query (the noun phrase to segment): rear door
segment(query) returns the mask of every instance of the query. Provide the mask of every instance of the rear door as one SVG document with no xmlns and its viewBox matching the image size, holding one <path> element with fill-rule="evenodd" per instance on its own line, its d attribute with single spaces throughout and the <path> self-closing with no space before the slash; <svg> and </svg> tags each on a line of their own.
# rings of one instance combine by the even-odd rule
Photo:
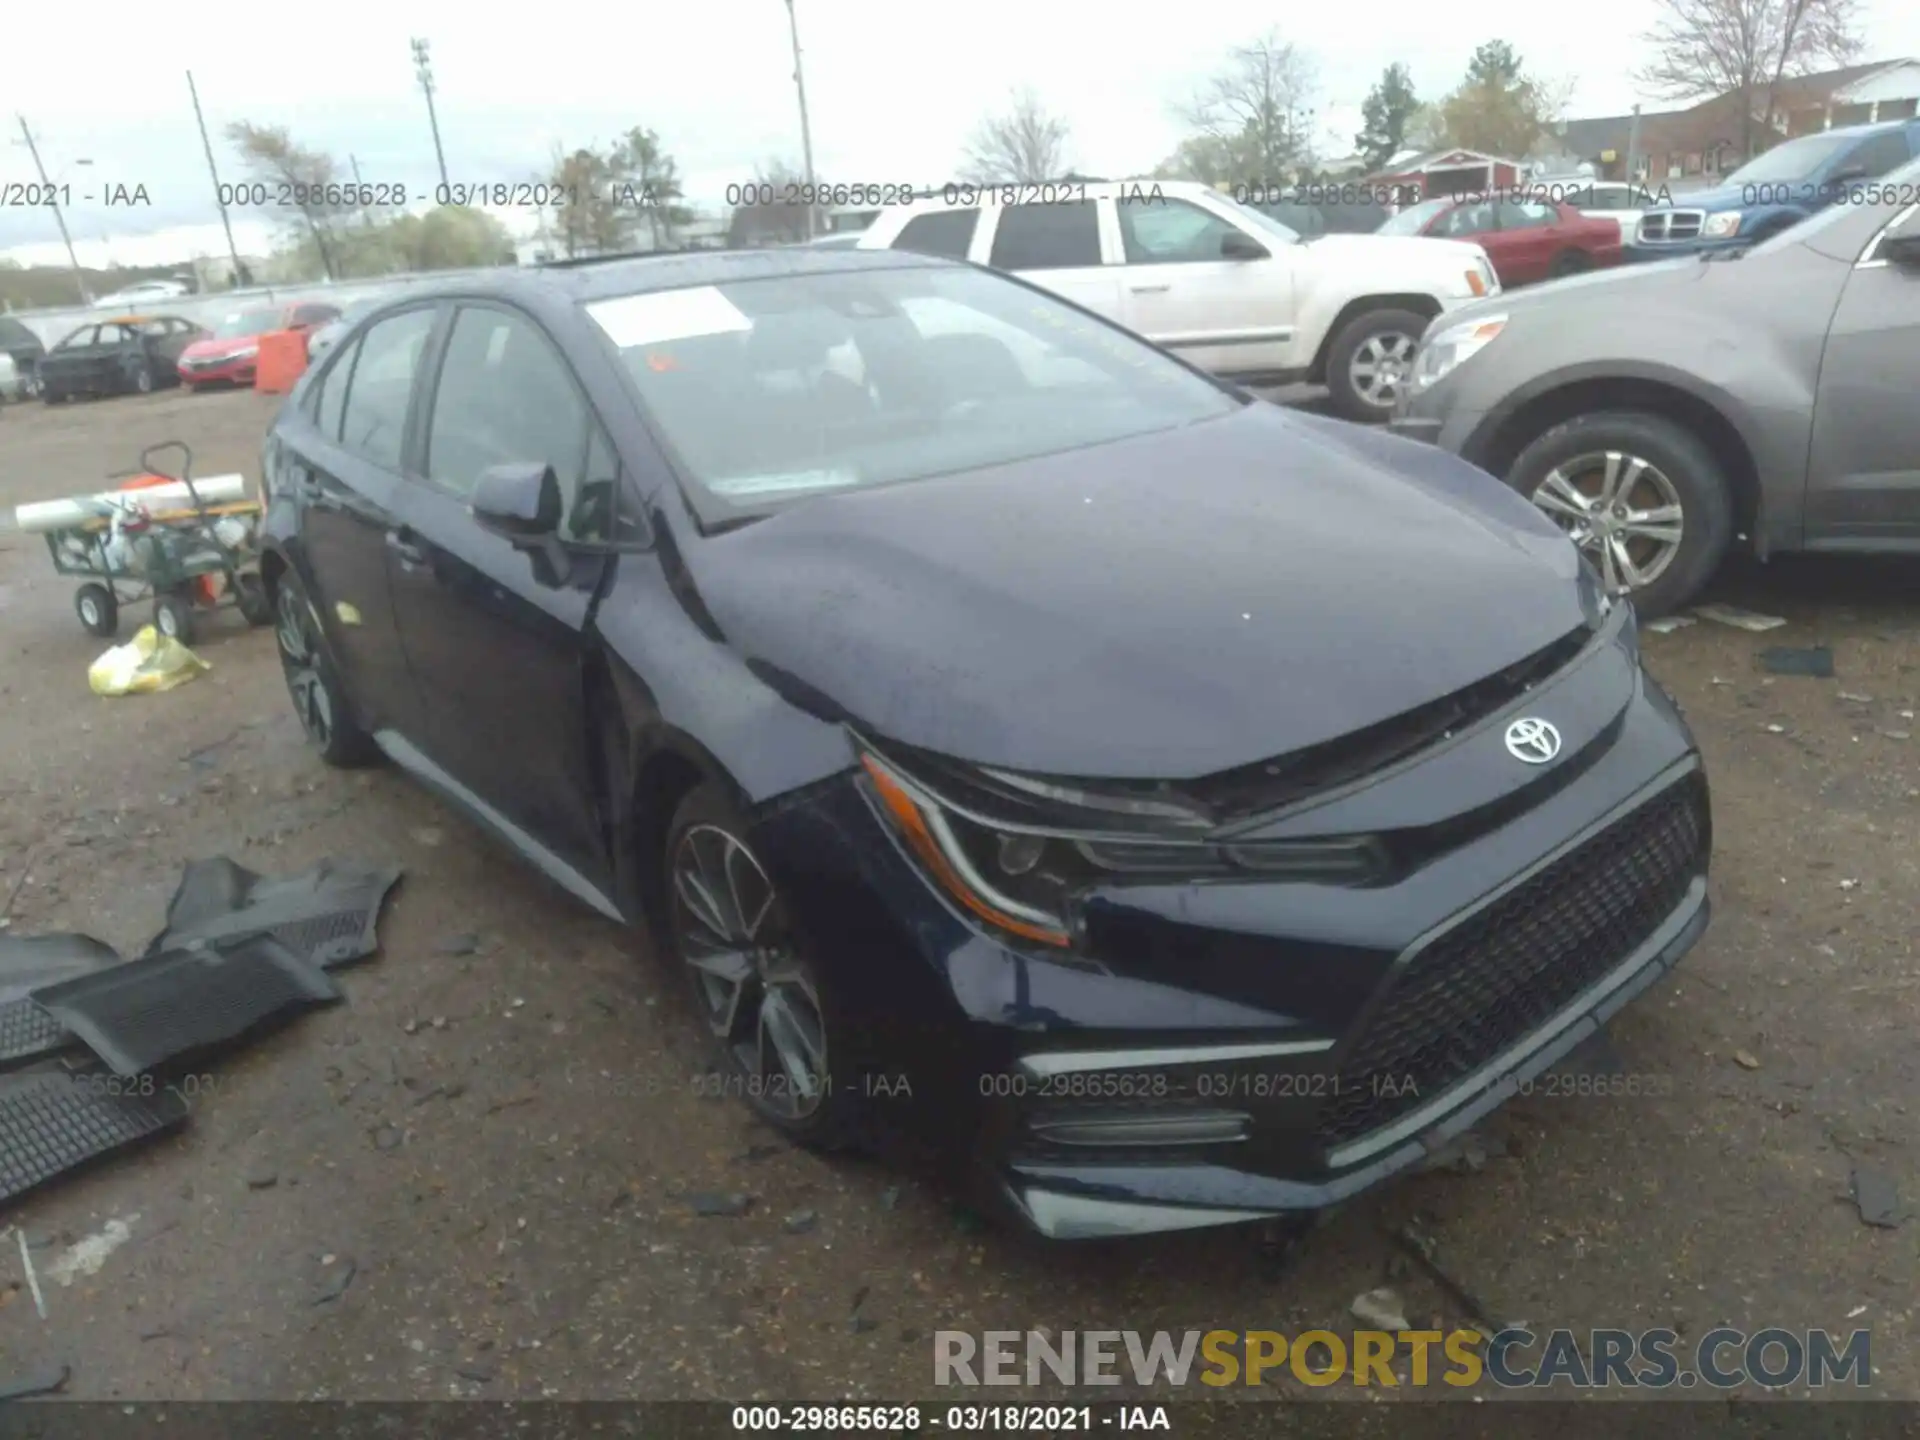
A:
<svg viewBox="0 0 1920 1440">
<path fill-rule="evenodd" d="M 274 466 L 276 485 L 296 493 L 302 512 L 300 535 L 310 597 L 364 726 L 410 734 L 418 729 L 412 682 L 397 635 L 387 576 L 386 537 L 393 524 L 391 504 L 399 481 L 416 380 L 438 310 L 429 302 L 384 318 L 335 356 L 311 384 L 298 417 L 277 431 L 286 447 Z"/>
<path fill-rule="evenodd" d="M 1020 204 L 990 207 L 984 211 L 984 232 L 975 242 L 976 253 L 985 245 L 985 264 L 1015 274 L 1111 320 L 1123 321 L 1118 269 L 1105 263 L 1099 202 L 1083 199 L 1058 204 Z"/>
<path fill-rule="evenodd" d="M 1920 539 L 1920 405 L 1915 404 L 1916 357 L 1920 357 L 1920 265 L 1896 265 L 1885 255 L 1888 237 L 1920 237 L 1920 206 L 1913 206 L 1870 243 L 1850 275 L 1830 325 L 1816 394 L 1805 521 L 1809 542 L 1887 543 L 1905 548 Z"/>
<path fill-rule="evenodd" d="M 1525 199 L 1502 199 L 1497 206 L 1497 223 L 1503 258 L 1497 264 L 1503 284 L 1519 285 L 1546 279 L 1551 272 L 1555 257 L 1572 240 L 1563 226 L 1558 206 L 1544 201 Z"/>
<path fill-rule="evenodd" d="M 604 557 L 573 556 L 559 575 L 475 522 L 467 504 L 484 471 L 501 464 L 537 462 L 552 466 L 566 498 L 565 537 L 592 541 L 608 507 L 582 500 L 618 489 L 618 460 L 566 357 L 533 316 L 502 302 L 461 302 L 448 333 L 422 428 L 418 467 L 396 491 L 387 555 L 398 629 L 416 684 L 424 725 L 419 742 L 438 766 L 505 820 L 603 889 L 610 879 L 589 755 L 584 671 L 585 631 L 598 586 L 613 562 Z"/>
<path fill-rule="evenodd" d="M 1126 196 L 1113 203 L 1122 253 L 1124 324 L 1203 369 L 1226 374 L 1283 371 L 1294 367 L 1295 307 L 1294 247 L 1280 243 L 1274 236 L 1245 229 L 1190 201 L 1156 194 L 1151 198 Z M 1226 258 L 1222 247 L 1231 237 L 1258 247 L 1261 258 Z"/>
</svg>

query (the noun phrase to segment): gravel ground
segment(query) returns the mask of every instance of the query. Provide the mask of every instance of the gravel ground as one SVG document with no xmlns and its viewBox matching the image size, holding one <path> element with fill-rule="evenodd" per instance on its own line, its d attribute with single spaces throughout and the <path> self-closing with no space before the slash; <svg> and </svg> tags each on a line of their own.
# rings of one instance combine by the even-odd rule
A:
<svg viewBox="0 0 1920 1440">
<path fill-rule="evenodd" d="M 83 930 L 131 950 L 156 930 L 181 863 L 221 853 L 263 872 L 299 869 L 330 853 L 405 866 L 376 961 L 344 975 L 350 1001 L 219 1065 L 182 1135 L 44 1192 L 4 1217 L 29 1235 L 47 1306 L 39 1319 L 11 1244 L 0 1252 L 0 1373 L 69 1363 L 72 1394 L 96 1398 L 925 1398 L 936 1328 L 1349 1328 L 1348 1303 L 1390 1272 L 1393 1228 L 1415 1220 L 1436 1240 L 1439 1263 L 1501 1319 L 1575 1327 L 1872 1327 L 1875 1391 L 1920 1398 L 1913 1348 L 1917 1226 L 1867 1228 L 1848 1199 L 1850 1168 L 1870 1165 L 1918 1196 L 1913 1033 L 1920 757 L 1920 612 L 1912 566 L 1788 563 L 1732 574 L 1720 597 L 1790 618 L 1764 637 L 1706 622 L 1646 641 L 1651 667 L 1684 704 L 1705 746 L 1716 797 L 1715 925 L 1679 973 L 1616 1021 L 1612 1042 L 1627 1073 L 1650 1078 L 1639 1097 L 1526 1099 L 1498 1118 L 1493 1157 L 1476 1173 L 1423 1175 L 1348 1206 L 1282 1262 L 1246 1230 L 1119 1245 L 1054 1248 L 982 1227 L 935 1183 L 872 1162 L 829 1162 L 782 1147 L 733 1103 L 698 1094 L 704 1061 L 673 982 L 638 939 L 584 911 L 395 772 L 330 773 L 304 746 L 283 694 L 270 636 L 225 611 L 198 645 L 213 670 L 170 694 L 114 700 L 92 697 L 84 672 L 101 645 L 83 633 L 37 538 L 0 529 L 0 899 L 19 882 L 13 933 Z M 269 399 L 165 394 L 0 417 L 0 506 L 79 491 L 174 434 L 195 444 L 201 473 L 255 469 Z M 1837 679 L 1770 677 L 1756 659 L 1768 645 L 1831 644 Z M 1459 1308 L 1419 1272 L 1394 1278 L 1413 1319 L 1463 1320 Z M 745 1215 L 703 1219 L 687 1198 L 702 1191 L 751 1196 Z"/>
</svg>

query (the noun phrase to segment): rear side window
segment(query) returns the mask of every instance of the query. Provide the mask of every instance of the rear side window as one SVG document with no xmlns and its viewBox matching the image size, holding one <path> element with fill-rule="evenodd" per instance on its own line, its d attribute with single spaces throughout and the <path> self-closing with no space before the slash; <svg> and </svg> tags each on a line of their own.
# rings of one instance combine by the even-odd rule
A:
<svg viewBox="0 0 1920 1440">
<path fill-rule="evenodd" d="M 1101 263 L 1096 203 L 1084 200 L 1066 204 L 1011 205 L 1001 209 L 989 260 L 992 268 L 1014 271 L 1091 267 Z"/>
<path fill-rule="evenodd" d="M 369 328 L 360 344 L 345 398 L 341 442 L 375 464 L 396 472 L 401 468 L 405 421 L 421 354 L 434 321 L 434 310 L 426 307 L 396 315 Z"/>
<path fill-rule="evenodd" d="M 966 259 L 979 214 L 978 209 L 958 209 L 931 212 L 911 218 L 889 247 L 943 258 Z"/>
<path fill-rule="evenodd" d="M 1862 142 L 1840 163 L 1839 170 L 1857 171 L 1857 179 L 1874 179 L 1903 164 L 1910 158 L 1904 131 L 1895 131 L 1870 137 Z"/>
</svg>

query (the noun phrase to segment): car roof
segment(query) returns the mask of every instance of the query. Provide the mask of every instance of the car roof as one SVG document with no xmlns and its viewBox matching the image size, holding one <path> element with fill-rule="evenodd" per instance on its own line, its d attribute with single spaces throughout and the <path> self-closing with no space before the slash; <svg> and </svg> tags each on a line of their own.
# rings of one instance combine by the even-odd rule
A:
<svg viewBox="0 0 1920 1440">
<path fill-rule="evenodd" d="M 755 250 L 695 251 L 604 258 L 527 267 L 508 267 L 455 281 L 420 284 L 382 300 L 416 300 L 448 295 L 496 293 L 503 297 L 559 294 L 579 304 L 634 294 L 761 279 L 862 270 L 956 267 L 955 262 L 908 252 L 809 247 L 804 245 Z"/>
<path fill-rule="evenodd" d="M 1007 192 L 1016 204 L 1029 194 L 1039 201 L 1098 200 L 1140 194 L 1187 198 L 1198 196 L 1232 199 L 1226 191 L 1199 181 L 1143 179 L 994 184 L 954 184 L 887 208 L 887 214 L 902 211 L 935 211 L 1002 203 L 997 197 L 998 192 Z"/>
</svg>

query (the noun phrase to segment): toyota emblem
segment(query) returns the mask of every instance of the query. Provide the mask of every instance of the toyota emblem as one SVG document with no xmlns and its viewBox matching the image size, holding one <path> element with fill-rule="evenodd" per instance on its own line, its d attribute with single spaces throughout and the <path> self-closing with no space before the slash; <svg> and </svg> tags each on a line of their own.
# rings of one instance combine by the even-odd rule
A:
<svg viewBox="0 0 1920 1440">
<path fill-rule="evenodd" d="M 1561 749 L 1561 736 L 1556 727 L 1548 721 L 1535 717 L 1523 717 L 1511 723 L 1505 731 L 1505 746 L 1516 759 L 1531 765 L 1544 764 L 1554 759 Z"/>
</svg>

